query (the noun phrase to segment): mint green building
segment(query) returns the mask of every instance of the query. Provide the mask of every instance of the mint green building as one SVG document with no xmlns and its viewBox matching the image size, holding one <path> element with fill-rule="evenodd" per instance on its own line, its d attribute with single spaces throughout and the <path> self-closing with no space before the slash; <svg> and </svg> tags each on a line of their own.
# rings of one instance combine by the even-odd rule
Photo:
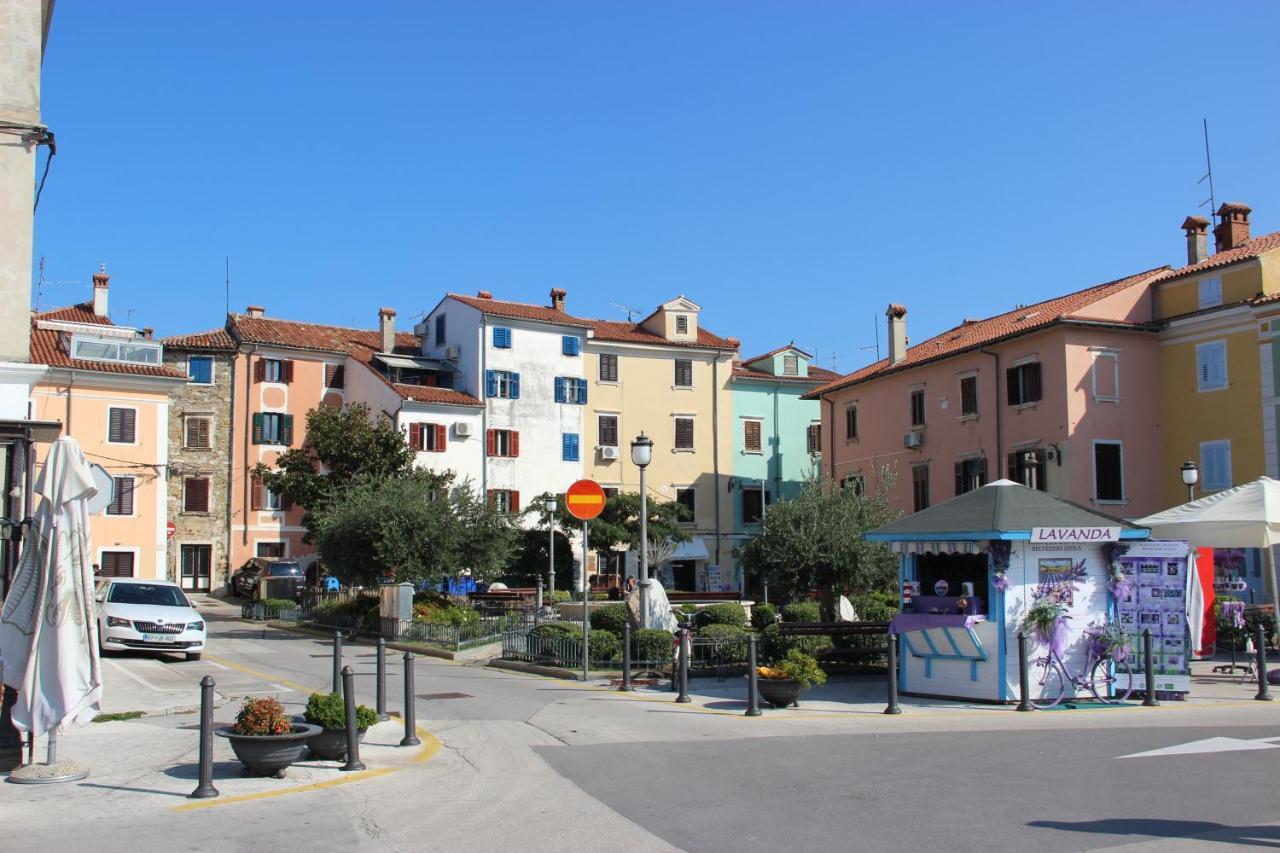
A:
<svg viewBox="0 0 1280 853">
<path fill-rule="evenodd" d="M 805 479 L 816 471 L 822 448 L 820 402 L 800 400 L 801 395 L 826 382 L 839 378 L 838 374 L 812 364 L 812 356 L 792 343 L 762 355 L 735 363 L 731 380 L 734 440 L 732 474 L 729 482 L 734 522 L 730 536 L 739 580 L 743 579 L 741 556 L 743 544 L 758 532 L 764 508 L 776 499 L 795 497 Z M 749 577 L 742 589 L 756 591 Z"/>
</svg>

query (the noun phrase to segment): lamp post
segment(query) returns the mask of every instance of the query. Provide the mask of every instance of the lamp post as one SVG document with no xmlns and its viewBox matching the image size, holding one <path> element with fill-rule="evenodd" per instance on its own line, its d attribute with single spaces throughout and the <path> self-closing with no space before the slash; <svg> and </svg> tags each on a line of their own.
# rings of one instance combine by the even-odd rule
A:
<svg viewBox="0 0 1280 853">
<path fill-rule="evenodd" d="M 631 454 L 633 463 L 640 469 L 640 544 L 639 548 L 640 596 L 640 628 L 647 628 L 647 613 L 649 593 L 649 574 L 647 544 L 647 489 L 646 470 L 652 459 L 653 441 L 642 432 L 631 442 Z"/>
<path fill-rule="evenodd" d="M 555 579 L 554 552 L 554 525 L 555 511 L 557 507 L 557 498 L 550 493 L 543 503 L 548 516 L 549 534 L 549 591 L 554 605 Z"/>
<path fill-rule="evenodd" d="M 1199 478 L 1199 467 L 1194 460 L 1188 458 L 1180 467 L 1181 479 L 1188 489 L 1188 501 L 1194 501 L 1194 488 Z"/>
</svg>

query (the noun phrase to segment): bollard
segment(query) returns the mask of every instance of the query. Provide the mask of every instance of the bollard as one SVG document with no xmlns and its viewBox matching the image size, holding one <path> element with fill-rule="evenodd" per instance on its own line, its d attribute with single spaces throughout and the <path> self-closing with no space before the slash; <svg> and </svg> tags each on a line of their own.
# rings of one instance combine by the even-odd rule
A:
<svg viewBox="0 0 1280 853">
<path fill-rule="evenodd" d="M 757 662 L 757 638 L 754 633 L 748 636 L 748 673 L 747 677 L 748 687 L 748 696 L 747 709 L 744 715 L 751 717 L 762 715 L 758 703 L 757 682 L 758 677 Z"/>
<path fill-rule="evenodd" d="M 537 580 L 535 607 L 535 612 L 540 612 L 543 607 L 543 582 L 540 576 Z"/>
<path fill-rule="evenodd" d="M 214 798 L 219 796 L 219 791 L 212 785 L 213 759 L 213 729 L 214 679 L 207 675 L 200 681 L 201 691 L 200 732 L 199 753 L 199 780 L 197 788 L 188 796 L 191 798 Z"/>
<path fill-rule="evenodd" d="M 1254 698 L 1259 701 L 1272 701 L 1273 698 L 1270 693 L 1267 679 L 1265 646 L 1266 640 L 1264 628 L 1260 623 L 1256 630 L 1256 666 L 1258 686 L 1258 691 Z"/>
<path fill-rule="evenodd" d="M 376 645 L 376 710 L 379 721 L 385 721 L 389 719 L 386 709 L 386 640 L 379 635 Z"/>
<path fill-rule="evenodd" d="M 679 663 L 679 693 L 676 699 L 676 703 L 691 703 L 688 693 L 689 649 L 689 629 L 684 627 L 681 631 L 681 641 Z"/>
<path fill-rule="evenodd" d="M 897 643 L 898 639 L 896 635 L 890 634 L 888 638 L 887 653 L 888 678 L 888 703 L 883 713 L 887 715 L 902 714 L 898 699 L 898 666 Z"/>
<path fill-rule="evenodd" d="M 625 622 L 623 626 L 622 651 L 622 683 L 620 689 L 623 693 L 632 691 L 631 678 L 631 662 L 632 658 L 631 649 L 631 644 L 632 634 L 629 622 Z"/>
<path fill-rule="evenodd" d="M 1030 702 L 1029 655 L 1027 645 L 1028 638 L 1024 632 L 1019 631 L 1017 635 L 1018 647 L 1020 700 L 1016 710 L 1022 712 L 1029 712 L 1034 710 Z"/>
<path fill-rule="evenodd" d="M 1160 705 L 1155 696 L 1155 683 L 1152 644 L 1152 634 L 1150 629 L 1143 629 L 1143 638 L 1144 671 L 1145 681 L 1145 697 L 1142 703 L 1144 707 L 1154 707 Z"/>
<path fill-rule="evenodd" d="M 338 769 L 342 771 L 357 771 L 364 770 L 366 766 L 360 759 L 359 752 L 359 739 L 357 723 L 354 682 L 354 674 L 351 666 L 345 666 L 341 672 L 345 709 L 346 733 L 346 763 Z"/>
<path fill-rule="evenodd" d="M 341 689 L 342 649 L 342 638 L 340 630 L 334 630 L 332 670 L 332 693 L 339 693 Z"/>
<path fill-rule="evenodd" d="M 415 746 L 421 743 L 416 733 L 414 682 L 414 672 L 413 668 L 414 656 L 411 652 L 406 651 L 403 656 L 404 666 L 404 708 L 403 715 L 405 730 L 405 734 L 400 743 L 401 746 Z"/>
</svg>

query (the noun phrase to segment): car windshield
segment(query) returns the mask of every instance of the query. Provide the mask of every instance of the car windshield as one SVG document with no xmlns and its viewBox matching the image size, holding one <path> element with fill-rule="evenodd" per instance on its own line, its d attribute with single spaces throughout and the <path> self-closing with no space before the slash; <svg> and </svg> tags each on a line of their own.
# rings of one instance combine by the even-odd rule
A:
<svg viewBox="0 0 1280 853">
<path fill-rule="evenodd" d="M 173 586 L 153 584 L 117 583 L 112 586 L 107 602 L 113 603 L 181 607 L 188 607 L 189 603 L 181 591 Z"/>
<path fill-rule="evenodd" d="M 295 563 L 280 563 L 278 564 L 272 564 L 269 568 L 269 574 L 273 577 L 301 576 L 302 571 L 299 565 Z"/>
</svg>

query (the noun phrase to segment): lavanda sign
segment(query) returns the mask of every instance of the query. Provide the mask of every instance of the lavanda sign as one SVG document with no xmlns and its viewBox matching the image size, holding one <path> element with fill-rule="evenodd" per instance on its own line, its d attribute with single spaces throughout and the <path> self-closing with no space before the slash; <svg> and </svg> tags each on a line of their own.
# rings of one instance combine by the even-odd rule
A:
<svg viewBox="0 0 1280 853">
<path fill-rule="evenodd" d="M 1120 527 L 1038 527 L 1032 529 L 1030 541 L 1034 543 L 1101 543 L 1118 541 L 1120 537 Z"/>
</svg>

